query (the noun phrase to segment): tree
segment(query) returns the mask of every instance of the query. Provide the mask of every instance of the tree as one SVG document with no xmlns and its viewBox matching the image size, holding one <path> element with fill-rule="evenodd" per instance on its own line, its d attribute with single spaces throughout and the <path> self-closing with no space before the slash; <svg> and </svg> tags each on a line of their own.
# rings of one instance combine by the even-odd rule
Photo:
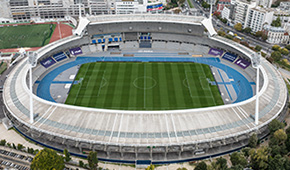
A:
<svg viewBox="0 0 290 170">
<path fill-rule="evenodd" d="M 246 147 L 241 150 L 241 151 L 246 158 L 247 158 L 251 155 L 249 155 L 249 152 L 251 149 L 252 148 Z"/>
<path fill-rule="evenodd" d="M 65 157 L 65 161 L 68 162 L 71 160 L 70 154 L 67 149 L 64 149 L 63 153 Z"/>
<path fill-rule="evenodd" d="M 42 150 L 33 158 L 33 159 L 31 163 L 30 168 L 34 170 L 49 170 L 53 169 L 58 170 L 63 170 L 65 166 L 64 163 L 63 157 L 57 154 L 57 152 L 51 149 L 46 148 Z"/>
<path fill-rule="evenodd" d="M 25 147 L 21 144 L 18 144 L 17 147 L 18 150 L 21 150 Z"/>
<path fill-rule="evenodd" d="M 272 21 L 271 26 L 277 27 L 281 27 L 281 20 L 279 16 L 277 19 Z"/>
<path fill-rule="evenodd" d="M 262 31 L 257 31 L 255 34 L 256 37 L 262 37 L 263 33 Z"/>
<path fill-rule="evenodd" d="M 279 129 L 283 129 L 284 128 L 284 124 L 279 121 L 276 119 L 273 120 L 269 123 L 268 128 L 271 134 L 272 134 Z M 272 54 L 273 54 L 272 52 L 271 56 L 272 58 Z"/>
<path fill-rule="evenodd" d="M 145 169 L 148 170 L 154 170 L 155 168 L 155 166 L 151 164 L 152 165 L 150 165 Z"/>
<path fill-rule="evenodd" d="M 234 25 L 234 29 L 236 29 L 238 31 L 242 31 L 243 30 L 242 25 L 241 23 L 238 23 Z"/>
<path fill-rule="evenodd" d="M 16 145 L 13 143 L 12 142 L 13 149 L 16 149 Z"/>
<path fill-rule="evenodd" d="M 273 45 L 272 48 L 272 50 L 277 51 L 279 51 L 281 47 L 278 45 Z"/>
<path fill-rule="evenodd" d="M 97 152 L 95 152 L 91 151 L 90 153 L 89 151 L 89 154 L 87 158 L 88 162 L 88 164 L 91 170 L 96 170 L 98 165 L 98 163 Z"/>
<path fill-rule="evenodd" d="M 218 35 L 220 36 L 224 36 L 223 37 L 227 34 L 223 31 L 218 31 Z"/>
<path fill-rule="evenodd" d="M 5 146 L 6 144 L 6 140 L 4 139 L 0 141 L 0 145 L 2 146 Z"/>
<path fill-rule="evenodd" d="M 79 160 L 79 165 L 80 167 L 84 167 L 84 162 L 81 160 Z"/>
<path fill-rule="evenodd" d="M 266 41 L 268 39 L 268 35 L 263 32 L 262 36 L 262 40 Z"/>
<path fill-rule="evenodd" d="M 290 50 L 290 45 L 286 45 L 285 48 L 289 50 Z"/>
<path fill-rule="evenodd" d="M 287 137 L 287 136 L 283 129 L 278 129 L 280 130 L 275 131 L 273 137 L 274 135 L 274 137 L 278 142 L 278 144 L 281 144 L 286 141 Z"/>
<path fill-rule="evenodd" d="M 268 167 L 268 159 L 269 155 L 268 157 L 269 149 L 266 147 L 261 147 L 259 148 L 255 150 L 256 149 L 251 149 L 250 152 L 251 159 L 250 160 L 251 167 L 255 170 L 266 170 Z"/>
<path fill-rule="evenodd" d="M 284 170 L 284 169 L 286 170 L 284 167 L 286 163 L 287 160 L 283 157 L 280 155 L 276 155 L 274 158 L 270 157 L 269 158 L 269 169 L 272 170 L 277 170 L 275 169 L 280 170 Z"/>
<path fill-rule="evenodd" d="M 280 51 L 280 53 L 284 55 L 288 55 L 289 53 L 288 49 L 284 48 L 283 47 Z"/>
<path fill-rule="evenodd" d="M 228 168 L 227 165 L 227 160 L 221 157 L 217 158 L 217 159 L 216 163 L 218 167 L 218 170 L 226 170 Z"/>
<path fill-rule="evenodd" d="M 194 169 L 195 170 L 207 170 L 207 166 L 205 162 L 203 161 L 201 161 L 201 163 L 200 161 Z"/>
<path fill-rule="evenodd" d="M 184 167 L 183 168 L 179 168 L 176 170 L 186 170 L 188 169 Z"/>
<path fill-rule="evenodd" d="M 247 27 L 242 31 L 248 34 L 252 32 L 250 31 L 252 31 L 250 27 Z"/>
<path fill-rule="evenodd" d="M 275 51 L 271 53 L 271 57 L 276 61 L 280 61 L 280 60 L 282 57 L 281 53 L 279 51 Z M 270 129 L 270 133 L 276 132 L 274 131 L 275 129 L 271 130 Z M 277 126 L 276 128 L 278 128 Z"/>
<path fill-rule="evenodd" d="M 235 152 L 230 155 L 230 159 L 232 163 L 233 166 L 238 165 L 242 165 L 240 166 L 245 167 L 247 165 L 247 161 L 243 154 L 239 152 Z"/>
<path fill-rule="evenodd" d="M 257 136 L 254 132 L 254 135 L 253 133 L 249 139 L 249 144 L 247 145 L 251 148 L 255 148 L 257 146 L 258 140 Z"/>
<path fill-rule="evenodd" d="M 202 2 L 202 7 L 205 8 L 209 8 L 211 6 L 205 1 Z"/>
<path fill-rule="evenodd" d="M 261 51 L 262 47 L 258 45 L 256 45 L 255 50 L 260 51 Z"/>
</svg>

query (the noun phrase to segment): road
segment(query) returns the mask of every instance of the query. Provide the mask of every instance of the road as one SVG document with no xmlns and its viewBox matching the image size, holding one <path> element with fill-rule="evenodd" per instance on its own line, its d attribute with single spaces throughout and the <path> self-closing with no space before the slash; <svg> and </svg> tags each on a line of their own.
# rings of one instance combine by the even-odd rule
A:
<svg viewBox="0 0 290 170">
<path fill-rule="evenodd" d="M 254 38 L 249 35 L 237 31 L 233 28 L 225 24 L 220 21 L 215 17 L 213 17 L 213 25 L 217 30 L 221 28 L 226 32 L 229 31 L 234 32 L 232 33 L 236 34 L 241 37 L 245 37 L 244 38 L 250 45 L 255 47 L 257 45 L 261 46 L 263 50 L 263 51 L 267 52 L 267 53 L 272 51 L 271 49 L 272 45 L 266 42 L 262 41 L 259 40 Z M 209 11 L 205 11 L 199 4 L 199 3 L 194 0 L 190 0 L 196 9 L 205 16 L 208 17 L 209 15 Z M 186 2 L 187 4 L 187 1 Z"/>
</svg>

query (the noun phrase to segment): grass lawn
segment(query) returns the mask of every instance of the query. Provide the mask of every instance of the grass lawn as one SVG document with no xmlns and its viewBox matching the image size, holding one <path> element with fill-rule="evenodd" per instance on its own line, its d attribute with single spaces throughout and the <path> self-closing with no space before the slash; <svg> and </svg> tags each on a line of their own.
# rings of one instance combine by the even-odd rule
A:
<svg viewBox="0 0 290 170">
<path fill-rule="evenodd" d="M 0 29 L 0 49 L 12 48 L 27 47 L 40 47 L 45 45 L 49 43 L 52 34 L 56 26 L 55 24 L 51 25 L 52 24 L 43 24 L 39 25 L 26 25 L 12 26 L 6 27 L 8 26 L 2 27 Z"/>
<path fill-rule="evenodd" d="M 215 82 L 209 66 L 197 63 L 167 63 L 163 62 L 149 63 L 123 62 L 97 62 L 82 65 L 76 77 L 75 82 L 71 89 L 66 101 L 67 104 L 89 107 L 126 110 L 163 110 L 184 109 L 214 106 L 223 104 L 217 85 L 212 85 L 208 82 Z"/>
<path fill-rule="evenodd" d="M 188 3 L 190 8 L 194 8 L 194 6 L 191 1 L 192 0 L 187 0 Z"/>
</svg>

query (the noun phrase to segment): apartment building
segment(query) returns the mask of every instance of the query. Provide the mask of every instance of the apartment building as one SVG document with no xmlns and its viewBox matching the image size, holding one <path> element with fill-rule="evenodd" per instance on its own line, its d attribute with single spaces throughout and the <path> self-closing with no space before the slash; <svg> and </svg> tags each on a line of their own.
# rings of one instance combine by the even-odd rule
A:
<svg viewBox="0 0 290 170">
<path fill-rule="evenodd" d="M 258 6 L 254 8 L 250 8 L 247 15 L 246 22 L 245 26 L 243 27 L 249 27 L 251 28 L 253 32 L 261 31 L 262 30 L 264 25 L 267 25 L 272 23 L 273 18 L 274 14 L 274 10 L 272 9 L 270 9 L 262 8 Z"/>
<path fill-rule="evenodd" d="M 245 0 L 238 0 L 233 2 L 235 5 L 234 13 L 235 17 L 234 21 L 235 25 L 237 23 L 241 23 L 243 26 L 244 29 L 246 27 L 246 23 L 248 15 L 250 9 L 256 7 L 256 2 L 249 2 Z"/>
</svg>

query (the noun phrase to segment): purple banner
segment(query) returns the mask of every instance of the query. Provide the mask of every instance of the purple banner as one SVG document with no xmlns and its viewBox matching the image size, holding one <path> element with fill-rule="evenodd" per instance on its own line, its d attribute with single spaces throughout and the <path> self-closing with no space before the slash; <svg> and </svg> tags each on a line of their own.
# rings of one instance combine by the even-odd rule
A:
<svg viewBox="0 0 290 170">
<path fill-rule="evenodd" d="M 222 58 L 227 60 L 231 62 L 234 62 L 236 60 L 237 56 L 233 54 L 226 52 L 222 57 Z"/>
<path fill-rule="evenodd" d="M 57 62 L 62 60 L 68 57 L 64 54 L 66 53 L 61 52 L 59 53 L 58 53 L 54 55 L 53 56 L 53 57 Z"/>
<path fill-rule="evenodd" d="M 77 47 L 69 50 L 72 55 L 77 55 L 82 54 L 82 51 L 80 47 Z"/>
<path fill-rule="evenodd" d="M 221 56 L 223 54 L 223 50 L 222 50 L 211 48 L 208 53 L 208 54 L 216 56 Z"/>
<path fill-rule="evenodd" d="M 235 64 L 239 66 L 244 69 L 246 69 L 250 64 L 251 63 L 246 60 L 242 58 L 238 58 L 240 59 L 236 60 Z"/>
<path fill-rule="evenodd" d="M 57 63 L 51 58 L 53 57 L 48 57 L 48 58 L 41 61 L 40 60 L 41 65 L 42 65 L 46 68 L 47 68 L 54 64 L 55 63 Z"/>
</svg>

